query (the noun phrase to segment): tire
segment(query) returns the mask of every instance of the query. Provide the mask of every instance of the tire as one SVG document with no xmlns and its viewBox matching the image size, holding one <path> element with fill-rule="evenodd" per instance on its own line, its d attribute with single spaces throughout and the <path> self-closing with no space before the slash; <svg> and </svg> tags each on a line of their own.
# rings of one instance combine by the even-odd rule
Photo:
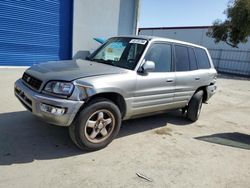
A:
<svg viewBox="0 0 250 188">
<path fill-rule="evenodd" d="M 202 106 L 203 92 L 201 89 L 200 91 L 196 92 L 191 99 L 188 105 L 187 110 L 187 114 L 186 114 L 188 119 L 194 122 L 198 120 L 201 110 Z"/>
<path fill-rule="evenodd" d="M 107 146 L 117 135 L 120 129 L 121 123 L 121 114 L 119 108 L 111 101 L 104 98 L 98 98 L 88 104 L 78 115 L 75 120 L 69 128 L 69 134 L 72 140 L 81 150 L 85 150 L 92 151 L 101 149 Z"/>
</svg>

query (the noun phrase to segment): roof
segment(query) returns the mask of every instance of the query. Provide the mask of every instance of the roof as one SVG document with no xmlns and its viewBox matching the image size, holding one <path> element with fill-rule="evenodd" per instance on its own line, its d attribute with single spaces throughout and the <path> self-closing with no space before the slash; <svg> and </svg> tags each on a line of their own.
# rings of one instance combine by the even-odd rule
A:
<svg viewBox="0 0 250 188">
<path fill-rule="evenodd" d="M 183 26 L 179 27 L 151 27 L 139 28 L 139 32 L 141 30 L 164 30 L 179 29 L 208 29 L 212 27 L 213 26 Z"/>
<path fill-rule="evenodd" d="M 205 47 L 201 46 L 191 43 L 178 40 L 162 37 L 153 36 L 143 35 L 126 35 L 124 36 L 115 36 L 118 37 L 125 37 L 138 39 L 142 39 L 150 41 L 162 41 L 167 42 L 180 44 L 187 45 L 195 47 L 204 48 L 205 50 Z"/>
</svg>

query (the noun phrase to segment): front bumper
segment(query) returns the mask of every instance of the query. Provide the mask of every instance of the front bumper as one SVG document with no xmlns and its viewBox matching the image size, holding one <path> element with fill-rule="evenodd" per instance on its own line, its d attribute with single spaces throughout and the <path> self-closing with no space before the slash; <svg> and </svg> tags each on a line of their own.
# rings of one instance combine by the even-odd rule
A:
<svg viewBox="0 0 250 188">
<path fill-rule="evenodd" d="M 84 101 L 75 101 L 66 99 L 62 99 L 51 96 L 50 96 L 36 92 L 28 87 L 23 83 L 22 79 L 20 79 L 15 82 L 15 87 L 14 91 L 15 95 L 25 107 L 35 115 L 39 117 L 45 121 L 52 124 L 63 126 L 69 126 L 73 121 L 76 115 L 80 108 L 84 103 Z M 41 104 L 45 104 L 61 108 L 65 108 L 66 110 L 64 114 L 60 115 L 55 115 L 48 112 L 45 112 L 41 110 Z"/>
</svg>

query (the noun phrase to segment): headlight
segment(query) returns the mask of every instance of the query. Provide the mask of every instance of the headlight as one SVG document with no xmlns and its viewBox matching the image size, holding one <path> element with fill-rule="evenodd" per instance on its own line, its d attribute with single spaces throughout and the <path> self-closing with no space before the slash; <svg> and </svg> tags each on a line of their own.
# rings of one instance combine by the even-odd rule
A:
<svg viewBox="0 0 250 188">
<path fill-rule="evenodd" d="M 74 88 L 74 85 L 72 83 L 68 82 L 52 81 L 51 81 L 47 83 L 44 89 L 45 92 L 49 92 L 50 93 L 62 95 L 69 96 L 72 92 Z"/>
</svg>

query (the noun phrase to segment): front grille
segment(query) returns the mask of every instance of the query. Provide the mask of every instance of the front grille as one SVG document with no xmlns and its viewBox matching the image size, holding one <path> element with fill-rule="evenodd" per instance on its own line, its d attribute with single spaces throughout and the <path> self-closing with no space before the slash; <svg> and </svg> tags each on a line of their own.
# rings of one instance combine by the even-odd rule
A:
<svg viewBox="0 0 250 188">
<path fill-rule="evenodd" d="M 36 78 L 25 73 L 24 72 L 22 79 L 22 80 L 32 88 L 36 90 L 39 90 L 41 86 L 42 82 L 42 81 Z"/>
</svg>

